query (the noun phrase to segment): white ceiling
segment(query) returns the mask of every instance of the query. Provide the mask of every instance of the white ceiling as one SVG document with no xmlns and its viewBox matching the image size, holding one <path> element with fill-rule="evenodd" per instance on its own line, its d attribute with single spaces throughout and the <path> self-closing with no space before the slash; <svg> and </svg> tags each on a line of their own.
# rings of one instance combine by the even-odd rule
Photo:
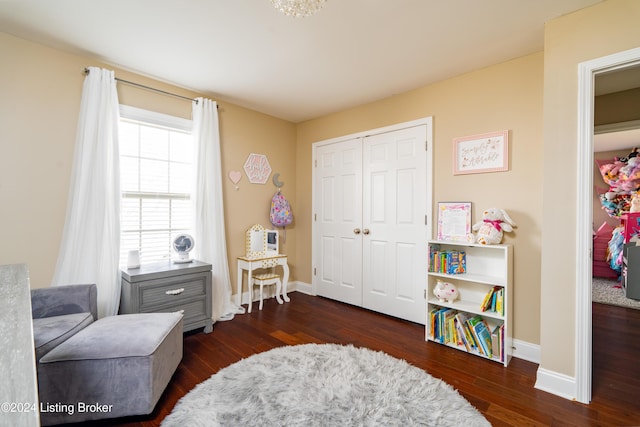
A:
<svg viewBox="0 0 640 427">
<path fill-rule="evenodd" d="M 273 8 L 268 0 L 1 0 L 0 5 L 0 31 L 89 57 L 223 100 L 294 122 L 298 122 L 391 96 L 460 74 L 542 50 L 544 25 L 549 20 L 599 2 L 594 0 L 327 0 L 326 6 L 314 16 L 298 19 L 285 16 Z"/>
</svg>

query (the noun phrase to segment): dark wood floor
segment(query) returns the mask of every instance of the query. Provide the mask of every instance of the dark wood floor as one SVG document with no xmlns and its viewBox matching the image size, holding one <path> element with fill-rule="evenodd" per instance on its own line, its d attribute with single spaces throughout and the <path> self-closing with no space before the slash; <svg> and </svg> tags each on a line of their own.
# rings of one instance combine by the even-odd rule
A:
<svg viewBox="0 0 640 427">
<path fill-rule="evenodd" d="M 305 343 L 343 343 L 383 351 L 395 357 L 404 359 L 452 385 L 495 426 L 621 426 L 640 425 L 640 311 L 593 303 L 593 403 L 584 405 L 535 389 L 537 364 L 513 358 L 508 367 L 433 343 L 425 343 L 423 326 L 318 297 L 292 292 L 290 304 L 278 305 L 273 299 L 266 301 L 264 310 L 237 316 L 232 321 L 216 323 L 213 333 L 192 332 L 185 335 L 183 360 L 152 414 L 145 417 L 134 417 L 87 424 L 93 426 L 158 426 L 182 396 L 220 369 L 249 356 L 275 347 Z"/>
</svg>

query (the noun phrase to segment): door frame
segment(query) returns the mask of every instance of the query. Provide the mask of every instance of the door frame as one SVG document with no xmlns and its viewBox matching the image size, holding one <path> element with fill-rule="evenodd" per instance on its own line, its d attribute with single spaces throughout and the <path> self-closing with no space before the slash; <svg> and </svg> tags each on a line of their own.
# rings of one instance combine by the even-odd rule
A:
<svg viewBox="0 0 640 427">
<path fill-rule="evenodd" d="M 433 117 L 431 116 L 419 119 L 364 131 L 332 138 L 315 142 L 312 145 L 312 210 L 311 214 L 312 230 L 312 284 L 311 291 L 313 295 L 317 295 L 316 287 L 317 285 L 316 274 L 316 268 L 319 263 L 319 258 L 320 254 L 316 251 L 315 239 L 317 234 L 317 223 L 314 218 L 318 207 L 316 199 L 317 195 L 316 180 L 316 170 L 315 165 L 317 161 L 317 147 L 337 143 L 348 140 L 370 136 L 404 129 L 419 126 L 426 125 L 426 159 L 427 165 L 425 189 L 426 193 L 426 210 L 425 215 L 427 219 L 425 227 L 427 227 L 426 234 L 428 238 L 432 238 L 433 212 Z M 425 257 L 426 255 L 427 242 L 425 240 Z M 424 284 L 426 290 L 426 272 L 425 274 Z"/>
<path fill-rule="evenodd" d="M 581 403 L 591 402 L 592 382 L 592 289 L 592 242 L 593 222 L 592 203 L 593 198 L 594 130 L 594 113 L 595 79 L 596 75 L 622 69 L 640 64 L 640 47 L 578 64 L 578 132 L 577 163 L 578 169 L 577 186 L 576 231 L 576 326 L 575 338 L 576 398 Z"/>
</svg>

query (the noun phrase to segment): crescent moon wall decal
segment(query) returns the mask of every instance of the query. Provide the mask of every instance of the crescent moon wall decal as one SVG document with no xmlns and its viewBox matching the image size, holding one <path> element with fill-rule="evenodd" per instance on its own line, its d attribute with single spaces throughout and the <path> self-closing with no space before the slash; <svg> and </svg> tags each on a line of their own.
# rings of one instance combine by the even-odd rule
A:
<svg viewBox="0 0 640 427">
<path fill-rule="evenodd" d="M 279 188 L 283 186 L 284 184 L 283 182 L 279 181 L 279 179 L 280 173 L 275 173 L 277 174 L 274 174 L 272 179 L 275 186 Z"/>
</svg>

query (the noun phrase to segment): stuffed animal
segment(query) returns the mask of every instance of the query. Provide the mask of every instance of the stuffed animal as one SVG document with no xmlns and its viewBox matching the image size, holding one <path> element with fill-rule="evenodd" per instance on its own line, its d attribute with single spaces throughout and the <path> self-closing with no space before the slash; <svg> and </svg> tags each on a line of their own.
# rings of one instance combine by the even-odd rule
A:
<svg viewBox="0 0 640 427">
<path fill-rule="evenodd" d="M 640 212 L 640 195 L 636 193 L 633 197 L 631 201 L 629 212 L 632 213 Z"/>
<path fill-rule="evenodd" d="M 626 163 L 629 159 L 633 158 L 638 156 L 638 148 L 636 147 L 634 147 L 627 157 L 620 158 L 621 161 Z"/>
<path fill-rule="evenodd" d="M 495 208 L 491 208 L 484 211 L 483 212 L 481 221 L 473 225 L 472 230 L 477 232 L 475 236 L 471 235 L 470 240 L 484 245 L 499 244 L 502 240 L 504 231 L 509 232 L 513 231 L 513 227 L 515 227 L 515 223 L 503 209 Z"/>
<path fill-rule="evenodd" d="M 606 211 L 609 215 L 614 216 L 616 211 L 619 207 L 619 194 L 611 191 L 608 191 L 600 196 L 602 208 Z"/>
<path fill-rule="evenodd" d="M 618 175 L 621 168 L 627 165 L 627 163 L 623 162 L 616 158 L 613 163 L 602 165 L 600 168 L 601 174 L 605 182 L 610 185 L 614 185 L 618 179 Z"/>
<path fill-rule="evenodd" d="M 628 160 L 627 164 L 619 169 L 618 174 L 621 175 L 623 179 L 632 179 L 637 172 L 640 165 L 640 157 L 632 157 Z"/>
<path fill-rule="evenodd" d="M 433 291 L 434 295 L 438 298 L 440 303 L 447 301 L 452 304 L 459 295 L 457 288 L 451 283 L 447 282 L 437 281 L 436 285 Z"/>
</svg>

